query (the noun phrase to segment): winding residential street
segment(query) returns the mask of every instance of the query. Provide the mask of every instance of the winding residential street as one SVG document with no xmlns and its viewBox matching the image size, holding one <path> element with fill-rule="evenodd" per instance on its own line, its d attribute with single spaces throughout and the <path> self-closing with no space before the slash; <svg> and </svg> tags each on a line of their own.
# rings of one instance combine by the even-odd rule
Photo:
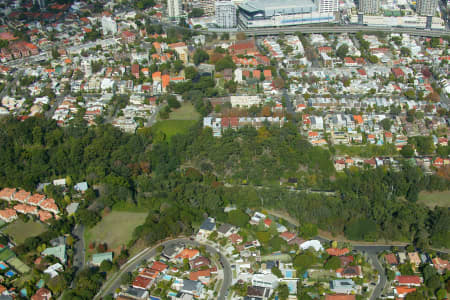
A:
<svg viewBox="0 0 450 300">
<path fill-rule="evenodd" d="M 228 289 L 231 285 L 232 279 L 232 272 L 231 267 L 226 257 L 218 250 L 212 246 L 185 238 L 177 238 L 171 240 L 165 241 L 142 251 L 131 259 L 121 267 L 122 268 L 104 284 L 99 292 L 94 299 L 99 299 L 109 294 L 113 294 L 116 289 L 120 287 L 123 274 L 134 271 L 141 263 L 153 257 L 158 253 L 157 248 L 161 246 L 187 245 L 196 246 L 204 246 L 208 252 L 219 255 L 221 264 L 223 265 L 224 276 L 222 286 L 219 292 L 217 300 L 225 300 Z"/>
</svg>

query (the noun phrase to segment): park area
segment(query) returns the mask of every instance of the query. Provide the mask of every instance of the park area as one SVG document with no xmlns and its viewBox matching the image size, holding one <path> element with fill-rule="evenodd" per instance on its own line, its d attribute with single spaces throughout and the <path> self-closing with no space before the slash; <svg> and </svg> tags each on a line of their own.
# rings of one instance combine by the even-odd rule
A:
<svg viewBox="0 0 450 300">
<path fill-rule="evenodd" d="M 40 222 L 36 221 L 31 221 L 25 222 L 21 219 L 17 219 L 16 221 L 6 226 L 3 230 L 4 233 L 9 235 L 15 243 L 19 245 L 24 242 L 27 238 L 32 237 L 39 235 L 47 230 L 47 226 Z"/>
<path fill-rule="evenodd" d="M 172 109 L 172 111 L 170 114 L 169 120 L 197 120 L 200 118 L 200 114 L 196 111 L 195 107 L 189 102 L 186 102 L 182 103 L 180 108 L 176 109 Z"/>
<path fill-rule="evenodd" d="M 101 221 L 92 228 L 85 231 L 85 244 L 87 248 L 91 243 L 95 242 L 96 244 L 101 243 L 106 243 L 109 250 L 120 251 L 121 246 L 125 246 L 130 240 L 133 232 L 136 227 L 143 224 L 148 214 L 144 212 L 113 211 L 102 217 Z"/>
<path fill-rule="evenodd" d="M 420 192 L 418 202 L 427 206 L 431 208 L 434 208 L 435 206 L 446 207 L 450 207 L 450 191 L 446 190 L 448 191 L 436 192 Z"/>
<path fill-rule="evenodd" d="M 193 120 L 165 120 L 163 121 L 158 121 L 152 128 L 155 133 L 160 132 L 164 134 L 166 139 L 166 140 L 170 140 L 171 137 L 177 134 L 179 134 L 186 133 L 190 127 L 194 125 L 197 122 Z"/>
</svg>

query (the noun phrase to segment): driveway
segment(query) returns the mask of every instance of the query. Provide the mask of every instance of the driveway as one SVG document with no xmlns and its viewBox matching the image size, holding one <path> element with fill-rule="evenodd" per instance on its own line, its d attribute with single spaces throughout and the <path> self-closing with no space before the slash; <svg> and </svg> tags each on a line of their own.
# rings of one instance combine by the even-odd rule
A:
<svg viewBox="0 0 450 300">
<path fill-rule="evenodd" d="M 133 272 L 141 263 L 153 257 L 157 254 L 157 248 L 161 246 L 172 246 L 181 244 L 195 246 L 195 247 L 204 246 L 207 251 L 214 254 L 218 254 L 220 258 L 220 262 L 223 264 L 224 278 L 223 283 L 218 295 L 218 300 L 225 300 L 227 291 L 231 285 L 232 279 L 232 274 L 231 267 L 227 259 L 220 251 L 206 244 L 204 244 L 185 238 L 176 238 L 178 239 L 169 240 L 161 243 L 151 248 L 147 248 L 132 258 L 125 264 L 121 268 L 117 273 L 106 282 L 104 284 L 94 299 L 99 299 L 109 294 L 113 294 L 121 284 L 121 279 L 123 275 L 129 272 Z"/>
</svg>

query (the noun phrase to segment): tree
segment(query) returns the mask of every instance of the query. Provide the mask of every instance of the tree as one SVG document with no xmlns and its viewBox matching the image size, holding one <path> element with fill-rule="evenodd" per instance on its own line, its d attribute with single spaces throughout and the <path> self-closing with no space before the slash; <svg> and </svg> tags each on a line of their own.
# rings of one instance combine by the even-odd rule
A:
<svg viewBox="0 0 450 300">
<path fill-rule="evenodd" d="M 277 289 L 278 291 L 278 296 L 280 300 L 284 300 L 288 299 L 289 295 L 289 289 L 287 285 L 285 284 L 280 284 Z"/>
<path fill-rule="evenodd" d="M 228 223 L 240 227 L 245 227 L 246 223 L 247 224 L 250 219 L 248 215 L 241 210 L 237 209 L 238 210 L 234 210 L 228 213 Z"/>
<path fill-rule="evenodd" d="M 427 287 L 433 291 L 433 292 L 440 288 L 441 287 L 441 283 L 440 279 L 438 275 L 434 275 L 426 281 L 426 283 Z"/>
<path fill-rule="evenodd" d="M 194 54 L 193 59 L 194 59 L 194 63 L 197 65 L 201 63 L 209 60 L 209 56 L 207 52 L 201 49 L 197 49 Z"/>
<path fill-rule="evenodd" d="M 332 256 L 324 265 L 324 268 L 330 270 L 335 270 L 341 267 L 341 263 L 340 259 L 336 256 Z"/>
<path fill-rule="evenodd" d="M 113 265 L 111 261 L 107 260 L 105 260 L 101 262 L 100 267 L 100 271 L 103 272 L 109 272 L 112 268 Z"/>
<path fill-rule="evenodd" d="M 338 49 L 336 52 L 336 56 L 342 59 L 347 56 L 348 52 L 348 45 L 346 44 L 342 44 Z"/>
<path fill-rule="evenodd" d="M 390 131 L 392 124 L 393 126 L 393 121 L 391 119 L 387 118 L 383 119 L 380 123 L 380 124 L 383 128 L 386 131 Z"/>
<path fill-rule="evenodd" d="M 230 56 L 226 56 L 216 62 L 215 65 L 215 70 L 218 72 L 222 71 L 225 69 L 235 69 L 236 67 L 231 57 Z"/>
<path fill-rule="evenodd" d="M 378 57 L 374 55 L 370 55 L 368 58 L 371 63 L 374 64 L 378 63 L 379 61 Z"/>
<path fill-rule="evenodd" d="M 447 293 L 448 292 L 444 289 L 443 288 L 439 289 L 436 293 L 437 299 L 439 300 L 446 299 Z"/>
<path fill-rule="evenodd" d="M 300 226 L 299 233 L 300 236 L 307 239 L 315 236 L 318 234 L 318 229 L 316 224 L 309 223 L 305 223 Z"/>
<path fill-rule="evenodd" d="M 283 278 L 283 275 L 281 271 L 278 267 L 272 267 L 271 271 L 272 273 L 273 274 L 279 278 Z"/>
<path fill-rule="evenodd" d="M 400 151 L 400 153 L 403 157 L 407 158 L 410 158 L 414 156 L 414 149 L 410 146 L 412 145 L 405 145 L 405 147 L 404 145 Z"/>
<path fill-rule="evenodd" d="M 189 66 L 184 69 L 185 77 L 187 79 L 191 79 L 189 80 L 195 79 L 198 75 L 198 73 L 195 67 L 191 66 Z"/>
<path fill-rule="evenodd" d="M 312 253 L 308 252 L 306 252 L 295 257 L 293 263 L 295 268 L 299 270 L 302 274 L 305 271 L 316 262 L 316 258 Z"/>
<path fill-rule="evenodd" d="M 198 18 L 203 16 L 204 14 L 204 10 L 200 8 L 193 8 L 191 12 L 188 15 L 189 18 Z"/>
<path fill-rule="evenodd" d="M 401 47 L 400 51 L 400 55 L 404 57 L 410 57 L 411 55 L 411 50 L 409 48 L 405 47 Z"/>
<path fill-rule="evenodd" d="M 179 101 L 177 100 L 176 96 L 172 95 L 171 95 L 167 97 L 168 107 L 171 108 L 175 109 L 180 107 L 181 105 Z"/>
</svg>

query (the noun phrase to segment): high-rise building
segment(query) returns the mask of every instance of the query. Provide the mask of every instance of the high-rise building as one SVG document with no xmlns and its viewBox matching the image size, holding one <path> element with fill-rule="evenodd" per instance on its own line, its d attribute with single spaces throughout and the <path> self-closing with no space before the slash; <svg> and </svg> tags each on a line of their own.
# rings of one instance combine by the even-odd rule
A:
<svg viewBox="0 0 450 300">
<path fill-rule="evenodd" d="M 376 14 L 379 10 L 379 0 L 359 0 L 359 11 L 364 14 Z"/>
<path fill-rule="evenodd" d="M 322 13 L 331 13 L 338 12 L 339 10 L 339 0 L 320 0 L 318 1 L 319 7 L 319 12 Z"/>
<path fill-rule="evenodd" d="M 215 16 L 217 25 L 222 28 L 233 28 L 237 26 L 237 20 L 236 7 L 234 3 L 230 0 L 220 0 L 215 3 Z"/>
<path fill-rule="evenodd" d="M 168 13 L 169 17 L 174 18 L 176 18 L 180 16 L 182 11 L 182 5 L 181 0 L 168 0 Z"/>
<path fill-rule="evenodd" d="M 438 3 L 438 0 L 417 0 L 416 4 L 417 12 L 419 15 L 424 16 L 433 16 L 435 15 Z"/>
</svg>

